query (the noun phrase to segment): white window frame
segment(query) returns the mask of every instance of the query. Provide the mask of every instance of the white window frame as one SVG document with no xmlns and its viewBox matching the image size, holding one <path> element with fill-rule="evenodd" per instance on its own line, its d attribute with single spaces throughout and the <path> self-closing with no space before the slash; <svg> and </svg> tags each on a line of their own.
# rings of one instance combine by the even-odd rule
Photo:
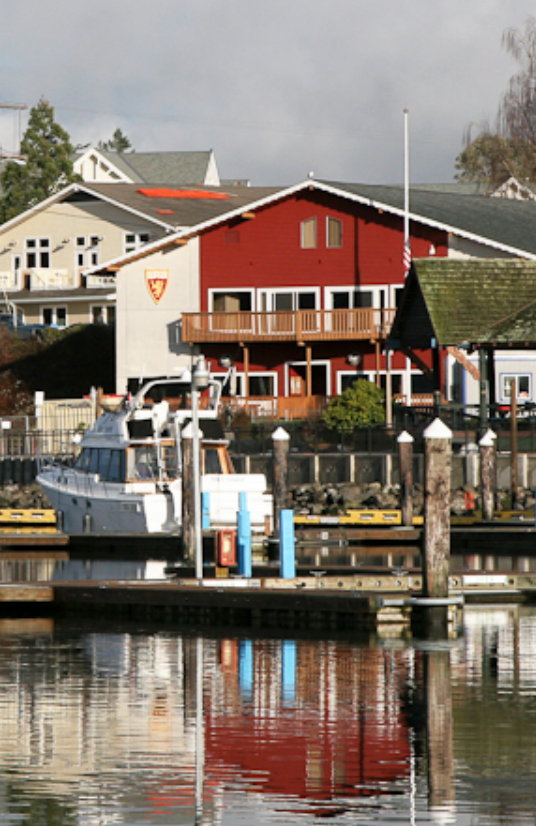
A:
<svg viewBox="0 0 536 826">
<path fill-rule="evenodd" d="M 343 245 L 343 222 L 341 219 L 331 215 L 327 215 L 326 218 L 325 228 L 326 236 L 326 248 L 331 249 L 342 249 Z M 340 227 L 340 244 L 336 245 L 331 245 L 329 242 L 329 229 L 330 221 L 336 222 Z"/>
<path fill-rule="evenodd" d="M 103 324 L 107 325 L 111 323 L 109 319 L 109 309 L 114 307 L 116 305 L 110 304 L 91 304 L 89 310 L 89 323 L 99 323 L 94 321 L 93 315 L 93 311 L 98 308 L 102 311 L 103 317 Z"/>
<path fill-rule="evenodd" d="M 278 375 L 276 371 L 249 371 L 248 376 L 249 380 L 256 377 L 269 377 L 273 383 L 273 396 L 277 398 L 279 394 L 278 381 Z M 245 398 L 245 373 L 242 371 L 236 371 L 235 378 L 237 391 L 234 396 L 234 398 Z M 227 378 L 228 374 L 227 372 L 211 372 L 212 378 L 219 379 L 222 381 Z"/>
<path fill-rule="evenodd" d="M 45 311 L 50 310 L 52 314 L 52 320 L 49 326 L 54 327 L 60 327 L 62 329 L 68 326 L 68 315 L 67 306 L 62 305 L 58 306 L 50 305 L 44 305 L 40 307 L 40 321 L 44 326 L 46 323 L 44 317 Z M 65 324 L 59 325 L 58 322 L 58 310 L 65 310 Z"/>
<path fill-rule="evenodd" d="M 139 230 L 141 231 L 134 232 L 130 231 L 123 234 L 123 251 L 125 254 L 136 251 L 151 241 L 151 235 L 149 231 L 145 230 Z M 133 237 L 133 241 L 126 241 L 129 236 Z M 142 236 L 146 236 L 148 237 L 142 241 Z"/>
<path fill-rule="evenodd" d="M 336 391 L 338 396 L 343 392 L 342 387 L 342 376 L 351 376 L 354 380 L 359 379 L 366 379 L 375 385 L 376 381 L 376 370 L 369 370 L 346 369 L 337 371 L 336 380 Z M 411 375 L 413 372 L 417 374 L 420 371 L 411 371 L 409 374 L 407 369 L 400 368 L 390 370 L 392 376 L 396 375 L 401 377 L 401 395 L 409 399 L 411 387 Z M 380 377 L 387 374 L 387 370 L 383 369 L 379 371 Z"/>
<path fill-rule="evenodd" d="M 324 366 L 326 371 L 326 395 L 329 399 L 331 395 L 332 379 L 332 364 L 330 359 L 311 359 L 311 367 L 316 366 Z M 307 361 L 293 360 L 285 362 L 284 367 L 284 387 L 285 397 L 290 397 L 290 368 L 294 365 L 307 367 Z"/>
<path fill-rule="evenodd" d="M 283 288 L 273 287 L 275 288 L 261 289 L 257 290 L 259 309 L 260 307 L 262 312 L 264 303 L 266 307 L 266 312 L 276 312 L 274 305 L 274 297 L 278 294 L 291 294 L 293 298 L 292 303 L 292 312 L 296 312 L 298 308 L 297 305 L 297 299 L 300 293 L 313 293 L 315 297 L 315 306 L 312 310 L 320 310 L 320 305 L 321 287 L 297 287 Z"/>
<path fill-rule="evenodd" d="M 376 285 L 361 284 L 357 285 L 352 285 L 330 286 L 324 288 L 324 306 L 329 310 L 333 310 L 333 296 L 338 293 L 343 293 L 350 294 L 353 302 L 354 293 L 359 292 L 368 292 L 372 293 L 372 309 L 387 309 L 387 302 L 389 289 L 389 285 Z M 381 300 L 383 294 L 383 308 Z M 354 310 L 354 307 L 349 308 Z"/>
<path fill-rule="evenodd" d="M 47 269 L 51 268 L 52 262 L 52 251 L 51 240 L 49 236 L 31 236 L 24 239 L 24 269 Z M 28 255 L 32 254 L 36 256 L 36 262 L 32 267 L 28 263 Z M 48 264 L 43 266 L 40 256 L 44 253 L 48 254 Z M 29 242 L 35 242 L 37 246 L 33 247 L 29 246 Z M 45 246 L 42 242 L 46 242 Z"/>
<path fill-rule="evenodd" d="M 500 395 L 501 403 L 510 404 L 511 402 L 510 392 L 506 393 L 510 390 L 509 383 L 515 378 L 516 386 L 516 399 L 518 403 L 525 403 L 533 401 L 533 378 L 532 374 L 528 372 L 518 373 L 508 372 L 510 373 L 500 373 L 499 379 L 500 381 Z M 529 390 L 528 397 L 520 397 L 519 386 L 519 378 L 528 378 Z"/>
<path fill-rule="evenodd" d="M 249 294 L 250 298 L 250 303 L 252 308 L 251 312 L 255 312 L 255 289 L 239 287 L 235 288 L 230 287 L 228 288 L 209 288 L 208 293 L 208 302 L 209 312 L 216 312 L 214 309 L 214 298 L 216 294 L 227 293 L 240 293 Z"/>
<path fill-rule="evenodd" d="M 76 236 L 75 243 L 75 268 L 79 270 L 89 266 L 98 266 L 100 259 L 100 244 L 101 238 L 98 236 Z"/>
</svg>

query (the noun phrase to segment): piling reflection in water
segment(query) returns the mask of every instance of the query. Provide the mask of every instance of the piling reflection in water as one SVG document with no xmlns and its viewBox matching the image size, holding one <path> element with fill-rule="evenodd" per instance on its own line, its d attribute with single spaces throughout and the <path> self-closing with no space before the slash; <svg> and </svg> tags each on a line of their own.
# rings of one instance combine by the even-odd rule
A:
<svg viewBox="0 0 536 826">
<path fill-rule="evenodd" d="M 151 632 L 69 632 L 47 620 L 0 620 L 0 822 L 21 822 L 28 826 L 61 826 L 122 823 L 183 824 L 285 823 L 296 814 L 306 825 L 327 817 L 334 823 L 412 824 L 435 821 L 465 824 L 533 823 L 533 807 L 536 676 L 536 613 L 514 607 L 497 610 L 466 609 L 464 633 L 456 642 L 388 642 L 359 645 L 344 640 L 268 639 L 184 636 L 171 630 Z"/>
</svg>

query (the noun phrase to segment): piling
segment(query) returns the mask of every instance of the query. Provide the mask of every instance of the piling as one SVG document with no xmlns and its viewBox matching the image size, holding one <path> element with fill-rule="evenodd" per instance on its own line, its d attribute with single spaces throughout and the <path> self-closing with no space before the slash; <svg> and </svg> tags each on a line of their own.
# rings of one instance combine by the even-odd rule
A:
<svg viewBox="0 0 536 826">
<path fill-rule="evenodd" d="M 480 459 L 480 481 L 482 505 L 482 518 L 486 521 L 492 521 L 494 514 L 495 499 L 496 489 L 496 465 L 495 434 L 489 429 L 479 441 Z"/>
<path fill-rule="evenodd" d="M 274 533 L 277 536 L 279 532 L 279 517 L 280 511 L 289 509 L 288 460 L 289 454 L 290 436 L 282 427 L 278 427 L 272 435 L 273 447 L 273 499 Z"/>
<path fill-rule="evenodd" d="M 183 553 L 185 559 L 193 563 L 195 555 L 195 504 L 194 499 L 195 493 L 193 481 L 193 429 L 190 422 L 182 431 L 182 512 L 182 531 Z"/>
<path fill-rule="evenodd" d="M 423 574 L 424 596 L 435 598 L 448 598 L 448 585 L 450 565 L 450 489 L 452 446 L 452 431 L 437 417 L 424 432 L 425 451 L 424 532 L 424 555 Z"/>
<path fill-rule="evenodd" d="M 247 578 L 251 578 L 252 574 L 252 540 L 251 519 L 247 504 L 247 495 L 244 491 L 239 493 L 239 509 L 237 517 L 237 550 L 238 574 Z"/>
<path fill-rule="evenodd" d="M 280 511 L 279 518 L 279 535 L 280 557 L 280 574 L 282 578 L 289 579 L 294 579 L 296 575 L 295 544 L 294 521 L 294 512 L 288 509 Z"/>
<path fill-rule="evenodd" d="M 450 657 L 450 650 L 430 647 L 424 656 L 424 691 L 426 706 L 426 729 L 429 807 L 432 812 L 445 814 L 453 812 L 456 800 L 454 777 L 453 720 Z"/>
<path fill-rule="evenodd" d="M 510 439 L 511 443 L 510 448 L 511 470 L 511 506 L 514 510 L 518 500 L 518 470 L 517 466 L 518 462 L 518 443 L 517 412 L 517 383 L 515 379 L 512 379 L 510 386 L 511 399 L 510 416 L 510 422 L 511 428 Z"/>
<path fill-rule="evenodd" d="M 414 439 L 406 430 L 398 436 L 397 440 L 399 452 L 399 471 L 401 491 L 401 514 L 402 526 L 413 526 L 413 447 Z"/>
<path fill-rule="evenodd" d="M 412 621 L 414 628 L 422 633 L 428 638 L 444 638 L 448 633 L 449 576 L 450 570 L 450 496 L 452 452 L 452 431 L 437 417 L 423 433 L 425 449 L 424 513 L 423 552 L 423 596 L 413 608 Z"/>
</svg>

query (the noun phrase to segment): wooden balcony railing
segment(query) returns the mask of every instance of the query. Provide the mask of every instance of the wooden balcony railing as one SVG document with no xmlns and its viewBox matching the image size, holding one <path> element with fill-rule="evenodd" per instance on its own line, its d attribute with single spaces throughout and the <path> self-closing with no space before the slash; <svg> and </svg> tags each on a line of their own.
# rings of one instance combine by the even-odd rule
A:
<svg viewBox="0 0 536 826">
<path fill-rule="evenodd" d="M 277 312 L 238 312 L 182 313 L 182 340 L 189 343 L 287 341 L 305 342 L 310 341 L 345 341 L 366 340 L 375 341 L 385 338 L 390 328 L 394 315 L 394 310 L 379 310 L 368 308 L 354 309 L 281 311 Z"/>
</svg>

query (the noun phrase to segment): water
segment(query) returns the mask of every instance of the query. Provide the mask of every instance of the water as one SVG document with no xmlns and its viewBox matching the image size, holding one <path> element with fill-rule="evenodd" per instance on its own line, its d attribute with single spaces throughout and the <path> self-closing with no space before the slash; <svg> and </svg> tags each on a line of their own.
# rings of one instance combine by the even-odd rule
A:
<svg viewBox="0 0 536 826">
<path fill-rule="evenodd" d="M 456 639 L 434 643 L 375 637 L 363 643 L 344 640 L 238 638 L 222 629 L 205 637 L 165 627 L 73 627 L 46 620 L 0 620 L 0 824 L 31 826 L 91 826 L 114 824 L 208 824 L 266 826 L 277 824 L 409 824 L 449 823 L 476 826 L 535 823 L 536 737 L 536 609 L 513 607 L 465 608 L 462 632 Z"/>
</svg>

